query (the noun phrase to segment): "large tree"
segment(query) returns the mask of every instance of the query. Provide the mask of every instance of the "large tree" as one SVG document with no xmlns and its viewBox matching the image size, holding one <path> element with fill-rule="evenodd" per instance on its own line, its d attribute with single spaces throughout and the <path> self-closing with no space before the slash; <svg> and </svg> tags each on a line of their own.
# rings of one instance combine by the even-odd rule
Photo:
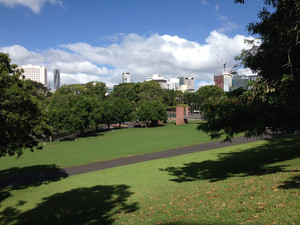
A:
<svg viewBox="0 0 300 225">
<path fill-rule="evenodd" d="M 142 102 L 143 101 L 163 101 L 163 90 L 160 85 L 160 84 L 153 80 L 149 81 L 146 81 L 141 83 L 138 89 L 138 94 Z"/>
<path fill-rule="evenodd" d="M 208 123 L 200 126 L 199 129 L 211 133 L 212 137 L 218 137 L 225 132 L 227 139 L 229 139 L 238 132 L 245 132 L 246 136 L 256 136 L 265 133 L 267 129 L 279 132 L 291 132 L 299 131 L 300 127 L 300 19 L 300 4 L 298 0 L 266 0 L 265 5 L 272 8 L 271 12 L 265 8 L 258 14 L 260 22 L 249 24 L 248 30 L 251 34 L 260 36 L 260 43 L 258 44 L 253 41 L 247 41 L 251 46 L 251 50 L 244 50 L 238 58 L 243 66 L 251 69 L 259 74 L 260 78 L 251 84 L 251 89 L 241 94 L 227 96 L 223 98 L 206 105 L 206 115 L 208 119 Z"/>
<path fill-rule="evenodd" d="M 121 83 L 117 85 L 115 85 L 113 90 L 110 94 L 111 97 L 114 98 L 118 98 L 127 99 L 131 102 L 136 102 L 139 100 L 138 95 L 136 89 L 137 84 L 133 83 Z"/>
<path fill-rule="evenodd" d="M 112 103 L 114 107 L 114 117 L 116 122 L 119 123 L 119 128 L 120 128 L 122 123 L 125 122 L 132 121 L 134 117 L 135 113 L 135 109 L 133 105 L 128 99 L 124 98 L 114 98 L 112 101 Z"/>
<path fill-rule="evenodd" d="M 32 151 L 39 145 L 35 137 L 42 135 L 46 135 L 50 134 L 50 130 L 46 120 L 45 112 L 35 92 L 35 87 L 28 81 L 22 79 L 21 72 L 18 70 L 16 65 L 12 65 L 8 55 L 6 54 L 0 53 L 0 157 L 10 155 L 10 156 L 14 155 L 21 156 L 24 150 L 28 148 Z"/>
<path fill-rule="evenodd" d="M 156 126 L 158 121 L 163 121 L 167 120 L 167 113 L 164 105 L 159 101 L 153 101 L 149 102 L 143 102 L 139 107 L 137 113 L 137 117 L 140 121 L 144 121 L 146 124 L 146 128 L 151 121 L 151 126 Z"/>
</svg>

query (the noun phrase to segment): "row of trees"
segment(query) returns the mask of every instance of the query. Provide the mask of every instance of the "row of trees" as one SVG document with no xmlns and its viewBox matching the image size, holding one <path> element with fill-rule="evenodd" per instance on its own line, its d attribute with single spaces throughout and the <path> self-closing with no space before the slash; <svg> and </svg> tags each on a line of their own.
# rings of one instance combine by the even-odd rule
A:
<svg viewBox="0 0 300 225">
<path fill-rule="evenodd" d="M 110 124 L 119 124 L 119 126 L 124 122 L 137 120 L 146 122 L 146 127 L 150 122 L 154 123 L 159 120 L 166 121 L 167 117 L 165 106 L 159 99 L 161 96 L 162 90 L 157 82 L 145 82 L 140 84 L 141 88 L 146 88 L 142 91 L 137 91 L 137 84 L 122 84 L 115 86 L 115 90 L 109 95 L 107 95 L 107 89 L 105 83 L 99 82 L 88 82 L 90 83 L 79 85 L 80 84 L 66 85 L 59 88 L 51 98 L 48 111 L 51 124 L 57 130 L 61 129 L 72 130 L 80 129 L 82 134 L 85 129 L 92 125 L 98 130 L 98 124 L 107 124 L 107 128 L 109 129 Z"/>
<path fill-rule="evenodd" d="M 11 155 L 17 154 L 19 157 L 25 148 L 33 149 L 38 146 L 37 139 L 49 136 L 55 131 L 62 130 L 72 131 L 79 130 L 83 133 L 85 129 L 94 126 L 97 131 L 100 124 L 107 124 L 107 129 L 112 124 L 121 124 L 127 121 L 137 121 L 144 122 L 145 126 L 152 125 L 157 125 L 157 121 L 163 121 L 167 120 L 167 115 L 166 108 L 181 104 L 193 103 L 200 105 L 203 99 L 214 94 L 221 96 L 223 91 L 214 86 L 201 88 L 195 93 L 183 93 L 179 91 L 169 90 L 163 90 L 159 84 L 154 81 L 135 83 L 120 84 L 115 86 L 113 91 L 108 95 L 105 83 L 99 82 L 90 82 L 86 84 L 79 84 L 65 85 L 61 87 L 53 94 L 41 84 L 33 81 L 20 79 L 22 71 L 18 70 L 16 65 L 11 65 L 9 55 L 0 52 L 0 156 Z"/>
<path fill-rule="evenodd" d="M 127 83 L 116 85 L 111 93 L 107 96 L 107 89 L 105 84 L 101 82 L 90 82 L 86 84 L 79 84 L 65 85 L 58 89 L 51 98 L 48 109 L 48 113 L 52 126 L 57 130 L 63 129 L 68 130 L 81 130 L 81 133 L 90 126 L 94 126 L 98 132 L 98 124 L 107 124 L 107 128 L 109 129 L 110 124 L 119 124 L 120 127 L 123 122 L 130 121 L 141 121 L 145 122 L 146 127 L 150 124 L 156 126 L 158 121 L 166 121 L 167 117 L 166 108 L 181 104 L 196 103 L 199 105 L 207 98 L 211 96 L 218 96 L 223 94 L 222 90 L 215 86 L 209 86 L 201 88 L 195 93 L 183 93 L 179 91 L 169 90 L 163 90 L 157 82 L 152 81 L 137 83 Z"/>
</svg>

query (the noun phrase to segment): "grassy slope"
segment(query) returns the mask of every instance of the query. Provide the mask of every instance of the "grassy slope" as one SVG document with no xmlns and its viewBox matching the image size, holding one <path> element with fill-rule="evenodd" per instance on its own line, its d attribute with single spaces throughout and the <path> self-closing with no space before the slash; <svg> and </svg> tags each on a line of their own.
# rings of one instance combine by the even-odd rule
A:
<svg viewBox="0 0 300 225">
<path fill-rule="evenodd" d="M 177 126 L 169 124 L 165 126 L 153 128 L 149 128 L 123 129 L 100 133 L 95 137 L 80 138 L 76 141 L 70 141 L 47 143 L 42 151 L 35 151 L 34 153 L 26 151 L 21 158 L 16 160 L 15 157 L 10 157 L 0 158 L 0 170 L 7 169 L 13 167 L 21 167 L 37 165 L 55 165 L 60 167 L 64 167 L 83 164 L 110 159 L 153 152 L 179 147 L 187 146 L 210 141 L 208 135 L 196 131 L 197 124 L 192 124 Z"/>
<path fill-rule="evenodd" d="M 265 224 L 300 224 L 300 194 L 299 190 L 300 186 L 300 154 L 299 150 L 300 138 L 295 137 L 269 141 L 262 141 L 231 147 L 152 161 L 69 177 L 62 180 L 37 186 L 25 187 L 18 190 L 5 190 L 0 193 L 2 199 L 1 203 L 0 224 L 88 224 L 215 224 L 242 224 L 246 223 Z"/>
</svg>

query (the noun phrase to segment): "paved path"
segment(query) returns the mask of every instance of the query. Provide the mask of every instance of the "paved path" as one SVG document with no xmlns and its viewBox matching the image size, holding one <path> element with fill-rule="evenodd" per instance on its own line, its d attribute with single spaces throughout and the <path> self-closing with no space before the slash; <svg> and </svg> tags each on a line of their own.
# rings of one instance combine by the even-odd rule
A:
<svg viewBox="0 0 300 225">
<path fill-rule="evenodd" d="M 207 143 L 204 143 L 191 146 L 178 148 L 157 152 L 140 155 L 126 157 L 104 161 L 97 162 L 83 165 L 68 167 L 67 168 L 44 171 L 31 174 L 18 175 L 14 177 L 0 179 L 0 189 L 8 187 L 19 187 L 32 185 L 35 186 L 45 182 L 50 182 L 64 178 L 74 175 L 116 167 L 147 161 L 164 158 L 204 151 L 215 149 L 247 143 L 253 142 L 267 138 L 271 138 L 269 135 L 264 138 L 253 138 L 249 139 L 242 137 L 236 137 L 230 142 L 221 143 L 220 140 Z"/>
<path fill-rule="evenodd" d="M 230 146 L 247 143 L 253 142 L 263 139 L 261 138 L 253 138 L 249 139 L 242 137 L 236 137 L 230 142 L 223 142 L 222 144 L 220 140 L 207 143 L 199 144 L 191 146 L 178 148 L 157 152 L 139 155 L 121 158 L 104 161 L 83 165 L 68 167 L 63 169 L 69 176 L 74 175 L 105 169 L 122 166 L 136 163 L 148 161 L 158 159 L 171 157 L 186 154 L 204 151 Z"/>
</svg>

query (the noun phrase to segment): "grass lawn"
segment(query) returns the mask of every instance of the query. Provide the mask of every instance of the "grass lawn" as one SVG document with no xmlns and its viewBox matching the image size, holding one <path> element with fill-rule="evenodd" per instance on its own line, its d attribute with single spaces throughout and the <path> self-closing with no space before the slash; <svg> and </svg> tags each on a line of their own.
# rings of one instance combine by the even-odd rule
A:
<svg viewBox="0 0 300 225">
<path fill-rule="evenodd" d="M 0 191 L 0 224 L 126 224 L 186 224 L 190 225 L 196 224 L 300 224 L 300 136 L 294 136 L 245 144 L 231 147 L 156 160 L 68 177 L 60 180 L 50 181 L 40 184 L 8 188 Z"/>
<path fill-rule="evenodd" d="M 100 133 L 96 136 L 83 138 L 78 138 L 77 140 L 46 143 L 42 151 L 36 150 L 35 152 L 25 151 L 21 158 L 9 157 L 0 158 L 0 170 L 16 167 L 25 167 L 41 165 L 45 165 L 46 168 L 50 166 L 65 167 L 84 164 L 111 159 L 165 150 L 173 148 L 186 146 L 211 141 L 207 134 L 196 131 L 197 124 L 191 124 L 176 126 L 172 124 L 168 124 L 164 126 L 152 128 L 141 128 L 123 129 Z"/>
</svg>

